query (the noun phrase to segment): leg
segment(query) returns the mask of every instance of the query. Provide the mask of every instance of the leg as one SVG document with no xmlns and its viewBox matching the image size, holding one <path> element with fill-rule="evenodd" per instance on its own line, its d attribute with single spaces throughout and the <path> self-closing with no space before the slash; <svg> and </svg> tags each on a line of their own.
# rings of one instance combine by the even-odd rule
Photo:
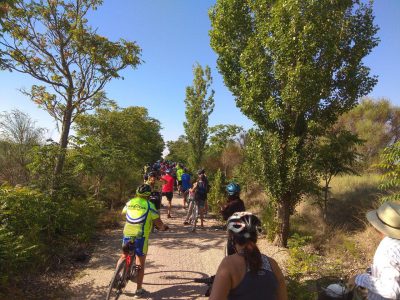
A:
<svg viewBox="0 0 400 300">
<path fill-rule="evenodd" d="M 141 289 L 142 287 L 144 276 L 145 263 L 146 259 L 146 255 L 142 255 L 144 256 L 136 256 L 136 264 L 141 267 L 140 268 L 138 271 L 137 278 L 137 290 Z"/>
<path fill-rule="evenodd" d="M 201 206 L 200 205 L 199 210 L 201 225 L 200 224 L 201 228 L 204 228 L 204 206 Z"/>
<path fill-rule="evenodd" d="M 167 209 L 168 217 L 171 217 L 171 211 L 172 205 L 172 201 L 168 200 L 168 205 Z"/>
<path fill-rule="evenodd" d="M 168 218 L 169 218 L 173 217 L 171 216 L 172 204 L 173 192 L 169 192 L 165 194 L 167 195 L 166 196 L 168 201 L 168 209 L 167 207 Z"/>
</svg>

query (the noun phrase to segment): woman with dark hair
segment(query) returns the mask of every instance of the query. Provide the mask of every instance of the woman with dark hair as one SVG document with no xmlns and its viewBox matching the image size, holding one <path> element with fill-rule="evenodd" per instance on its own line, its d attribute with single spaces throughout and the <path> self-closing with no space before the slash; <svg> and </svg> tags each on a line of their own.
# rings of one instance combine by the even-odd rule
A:
<svg viewBox="0 0 400 300">
<path fill-rule="evenodd" d="M 219 300 L 223 299 L 234 300 L 242 300 L 246 299 L 259 300 L 287 300 L 287 294 L 285 281 L 281 270 L 275 260 L 262 254 L 256 245 L 257 241 L 257 237 L 261 223 L 259 219 L 251 213 L 247 212 L 236 212 L 228 220 L 227 224 L 228 236 L 229 241 L 234 245 L 237 253 L 225 257 L 221 263 L 216 274 L 209 300 Z"/>
</svg>

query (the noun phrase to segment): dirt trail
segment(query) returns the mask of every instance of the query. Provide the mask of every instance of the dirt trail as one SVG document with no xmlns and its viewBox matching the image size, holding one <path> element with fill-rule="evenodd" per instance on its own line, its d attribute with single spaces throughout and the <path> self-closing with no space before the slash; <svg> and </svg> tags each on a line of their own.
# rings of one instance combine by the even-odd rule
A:
<svg viewBox="0 0 400 300">
<path fill-rule="evenodd" d="M 203 296 L 206 289 L 205 285 L 193 283 L 192 278 L 202 278 L 215 273 L 220 262 L 223 257 L 226 234 L 214 219 L 210 217 L 206 218 L 205 229 L 198 229 L 196 233 L 189 232 L 188 226 L 183 226 L 183 222 L 186 211 L 181 207 L 182 200 L 179 196 L 173 199 L 174 206 L 172 211 L 173 219 L 166 219 L 166 213 L 162 208 L 161 217 L 170 227 L 169 232 L 156 232 L 150 236 L 149 249 L 147 257 L 143 287 L 150 292 L 146 299 L 208 299 Z M 119 256 L 122 234 L 122 228 L 117 230 L 110 230 L 101 235 L 91 259 L 85 268 L 77 274 L 69 287 L 71 293 L 69 299 L 105 299 L 108 285 L 113 274 L 116 262 Z M 260 240 L 261 251 L 272 256 L 280 262 L 284 259 L 283 253 L 277 249 Z M 136 283 L 129 282 L 124 293 L 119 299 L 131 299 L 136 289 Z"/>
</svg>

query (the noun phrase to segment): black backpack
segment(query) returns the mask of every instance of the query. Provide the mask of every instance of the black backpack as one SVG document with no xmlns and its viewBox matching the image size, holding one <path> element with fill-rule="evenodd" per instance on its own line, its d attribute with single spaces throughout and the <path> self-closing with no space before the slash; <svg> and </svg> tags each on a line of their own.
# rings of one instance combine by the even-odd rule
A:
<svg viewBox="0 0 400 300">
<path fill-rule="evenodd" d="M 208 191 L 207 187 L 207 183 L 204 181 L 198 181 L 195 193 L 195 198 L 198 199 L 205 199 Z"/>
</svg>

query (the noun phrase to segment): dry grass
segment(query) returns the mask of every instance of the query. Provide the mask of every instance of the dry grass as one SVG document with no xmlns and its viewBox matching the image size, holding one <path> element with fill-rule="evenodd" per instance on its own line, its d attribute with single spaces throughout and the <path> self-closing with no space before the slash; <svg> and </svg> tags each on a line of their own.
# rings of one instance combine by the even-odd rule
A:
<svg viewBox="0 0 400 300">
<path fill-rule="evenodd" d="M 302 236 L 312 236 L 311 245 L 315 252 L 322 257 L 324 263 L 334 269 L 339 269 L 347 274 L 364 269 L 370 262 L 379 241 L 379 237 L 365 219 L 366 212 L 379 206 L 379 199 L 382 195 L 382 191 L 378 188 L 380 181 L 380 176 L 376 174 L 366 174 L 361 176 L 347 176 L 337 177 L 332 180 L 330 197 L 328 207 L 328 219 L 326 224 L 323 220 L 322 213 L 318 205 L 314 204 L 315 198 L 306 198 L 297 206 L 295 215 L 291 219 L 291 233 L 298 233 Z M 247 209 L 260 214 L 268 200 L 266 195 L 260 190 L 255 190 L 243 196 Z M 320 271 L 324 273 L 326 268 L 322 267 Z"/>
<path fill-rule="evenodd" d="M 376 248 L 381 238 L 379 237 L 374 228 L 369 225 L 365 217 L 366 212 L 379 206 L 379 199 L 382 194 L 378 188 L 380 176 L 373 173 L 361 176 L 346 176 L 334 178 L 332 186 L 328 208 L 328 219 L 326 224 L 323 220 L 321 212 L 318 206 L 312 203 L 315 199 L 308 198 L 298 206 L 295 214 L 291 220 L 292 231 L 305 235 L 312 236 L 312 245 L 316 254 L 321 255 L 321 267 L 319 271 L 321 276 L 329 274 L 338 274 L 342 276 L 349 276 L 363 271 L 370 263 Z"/>
</svg>

